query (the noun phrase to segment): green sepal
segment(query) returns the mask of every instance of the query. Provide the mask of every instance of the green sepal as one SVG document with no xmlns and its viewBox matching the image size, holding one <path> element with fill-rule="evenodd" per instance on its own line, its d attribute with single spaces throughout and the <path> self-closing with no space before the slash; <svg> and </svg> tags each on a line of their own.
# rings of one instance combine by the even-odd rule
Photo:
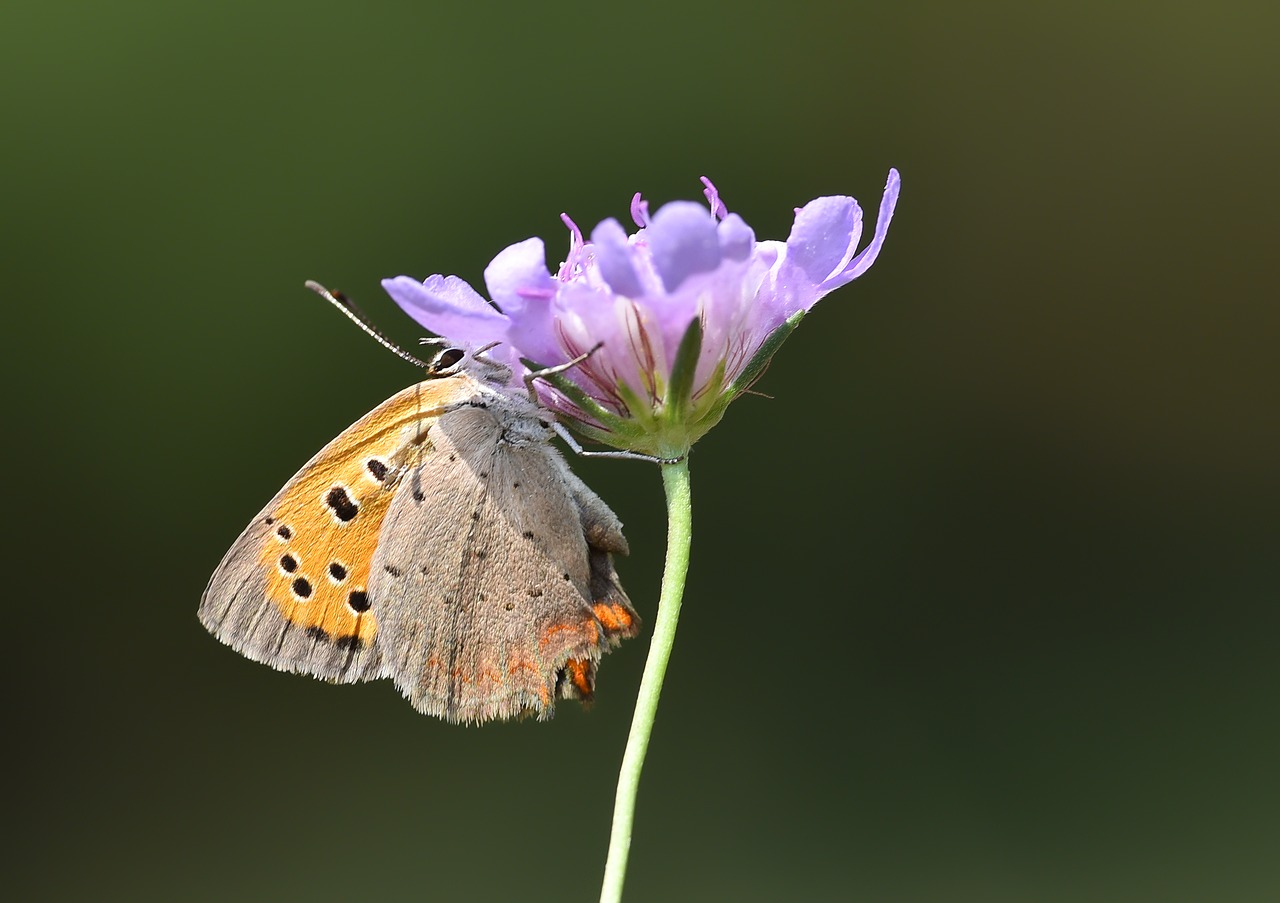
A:
<svg viewBox="0 0 1280 903">
<path fill-rule="evenodd" d="M 652 402 L 642 399 L 626 382 L 620 382 L 611 387 L 622 401 L 629 416 L 629 420 L 639 424 L 639 432 L 647 434 L 656 431 L 657 427 L 653 412 Z"/>
<path fill-rule="evenodd" d="M 768 336 L 742 371 L 726 389 L 706 415 L 710 422 L 708 428 L 718 422 L 727 406 L 752 385 L 763 373 L 775 353 L 799 323 L 805 314 L 802 310 L 796 312 Z"/>
<path fill-rule="evenodd" d="M 610 432 L 628 431 L 631 425 L 626 421 L 606 409 L 584 392 L 578 385 L 561 373 L 551 373 L 537 377 L 550 384 L 564 395 L 586 414 L 598 422 Z M 521 362 L 532 372 L 546 371 L 547 368 L 529 359 L 521 358 Z"/>
<path fill-rule="evenodd" d="M 726 363 L 725 359 L 720 359 L 698 395 L 692 409 L 690 419 L 696 423 L 701 422 L 714 406 L 723 391 Z"/>
<path fill-rule="evenodd" d="M 676 423 L 683 423 L 688 417 L 692 401 L 696 372 L 701 352 L 703 334 L 701 318 L 697 317 L 692 320 L 680 341 L 672 368 L 671 375 L 664 401 L 663 419 Z"/>
</svg>

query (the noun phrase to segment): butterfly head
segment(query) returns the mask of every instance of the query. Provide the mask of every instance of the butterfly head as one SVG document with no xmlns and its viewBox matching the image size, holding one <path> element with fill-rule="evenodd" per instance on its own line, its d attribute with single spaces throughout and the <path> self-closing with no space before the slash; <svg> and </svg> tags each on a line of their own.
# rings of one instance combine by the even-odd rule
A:
<svg viewBox="0 0 1280 903">
<path fill-rule="evenodd" d="M 428 374 L 432 377 L 446 377 L 465 372 L 484 383 L 499 388 L 508 386 L 513 376 L 511 368 L 486 354 L 499 343 L 494 342 L 474 350 L 455 345 L 441 344 L 438 351 L 429 359 L 427 367 Z M 427 339 L 423 343 L 437 344 L 435 340 Z"/>
</svg>

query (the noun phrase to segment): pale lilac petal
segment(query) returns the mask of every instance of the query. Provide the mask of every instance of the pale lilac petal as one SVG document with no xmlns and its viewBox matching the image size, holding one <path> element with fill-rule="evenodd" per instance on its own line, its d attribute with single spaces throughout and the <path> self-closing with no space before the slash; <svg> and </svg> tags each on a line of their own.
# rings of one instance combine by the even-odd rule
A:
<svg viewBox="0 0 1280 903">
<path fill-rule="evenodd" d="M 558 286 L 546 267 L 545 246 L 540 238 L 531 238 L 508 247 L 494 257 L 484 272 L 485 284 L 494 303 L 505 313 L 516 319 L 531 296 L 551 297 Z"/>
<path fill-rule="evenodd" d="M 651 225 L 645 233 L 656 269 L 666 290 L 673 293 L 691 275 L 716 269 L 721 257 L 715 219 L 705 208 L 696 203 L 677 201 L 665 205 L 654 214 Z"/>
<path fill-rule="evenodd" d="M 703 329 L 702 352 L 696 372 L 695 387 L 704 385 L 721 360 L 725 360 L 728 369 L 732 369 L 734 351 L 755 307 L 758 287 L 767 270 L 750 260 L 736 261 L 726 259 L 714 274 L 696 277 L 690 284 L 698 291 L 695 312 L 700 315 Z M 682 330 L 688 327 L 688 321 L 679 324 Z M 677 343 L 683 334 L 674 337 Z"/>
<path fill-rule="evenodd" d="M 756 345 L 797 311 L 807 310 L 822 296 L 801 269 L 791 264 L 788 257 L 788 245 L 779 241 L 769 240 L 758 242 L 751 264 L 750 279 L 758 287 L 745 319 L 745 330 L 755 337 Z"/>
<path fill-rule="evenodd" d="M 433 333 L 463 345 L 474 347 L 502 339 L 507 331 L 508 318 L 496 310 L 459 277 L 434 275 L 421 283 L 411 277 L 403 276 L 383 280 L 382 285 L 395 302 L 418 323 Z"/>
<path fill-rule="evenodd" d="M 383 287 L 400 305 L 412 314 L 413 310 L 441 311 L 478 318 L 501 319 L 502 315 L 497 311 L 464 280 L 456 276 L 446 276 L 435 274 L 420 282 L 410 276 L 400 276 L 382 280 Z"/>
<path fill-rule="evenodd" d="M 555 326 L 567 356 L 577 356 L 600 344 L 600 348 L 581 364 L 570 371 L 570 376 L 591 394 L 617 408 L 620 398 L 609 388 L 622 382 L 642 397 L 649 395 L 652 376 L 646 381 L 645 375 L 669 371 L 657 325 L 649 309 L 628 299 L 594 292 L 581 284 L 566 287 L 553 303 Z"/>
<path fill-rule="evenodd" d="M 632 262 L 632 252 L 625 230 L 617 220 L 610 218 L 601 222 L 592 232 L 592 242 L 595 247 L 596 261 L 604 279 L 612 290 L 621 295 L 633 298 L 645 294 Z"/>
<path fill-rule="evenodd" d="M 755 236 L 753 230 L 736 214 L 729 214 L 719 225 L 717 229 L 718 239 L 723 256 L 731 260 L 742 261 L 747 259 L 755 247 Z"/>
<path fill-rule="evenodd" d="M 552 297 L 531 297 L 521 311 L 519 318 L 513 317 L 506 339 L 519 351 L 519 355 L 530 359 L 544 366 L 554 366 L 566 360 L 557 336 Z"/>
<path fill-rule="evenodd" d="M 655 285 L 655 294 L 643 301 L 642 306 L 654 314 L 649 321 L 661 336 L 660 342 L 673 355 L 693 319 L 702 315 L 704 305 L 709 298 L 718 298 L 723 265 L 714 270 L 692 274 L 685 279 L 677 290 L 664 293 Z"/>
<path fill-rule="evenodd" d="M 486 286 L 497 304 L 511 319 L 506 341 L 519 353 L 500 349 L 496 353 L 508 352 L 503 359 L 512 362 L 521 355 L 549 366 L 558 362 L 559 351 L 555 340 L 549 311 L 550 301 L 560 284 L 547 270 L 545 259 L 545 247 L 541 239 L 531 238 L 508 247 L 493 259 L 485 271 Z"/>
<path fill-rule="evenodd" d="M 886 184 L 880 205 L 874 235 L 867 248 L 851 260 L 843 269 L 824 284 L 822 288 L 828 291 L 845 284 L 861 275 L 874 263 L 884 242 L 888 228 L 893 216 L 900 190 L 900 177 L 897 169 L 891 169 Z"/>
<path fill-rule="evenodd" d="M 788 258 L 792 266 L 799 268 L 813 285 L 819 285 L 843 269 L 852 257 L 861 233 L 861 209 L 852 197 L 837 196 L 818 198 L 801 208 L 786 243 Z"/>
</svg>

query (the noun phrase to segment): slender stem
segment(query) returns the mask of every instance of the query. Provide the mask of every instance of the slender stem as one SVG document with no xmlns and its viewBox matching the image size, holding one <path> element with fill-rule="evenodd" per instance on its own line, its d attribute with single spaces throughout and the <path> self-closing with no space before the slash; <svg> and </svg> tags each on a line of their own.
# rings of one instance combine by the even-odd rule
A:
<svg viewBox="0 0 1280 903">
<path fill-rule="evenodd" d="M 637 702 L 619 776 L 610 841 L 601 894 L 601 903 L 617 903 L 621 900 L 631 839 L 635 807 L 640 777 L 655 719 L 664 676 L 673 646 L 688 566 L 691 537 L 691 502 L 689 474 L 687 460 L 661 466 L 668 511 L 668 532 L 667 555 L 654 631 L 640 686 Z"/>
</svg>

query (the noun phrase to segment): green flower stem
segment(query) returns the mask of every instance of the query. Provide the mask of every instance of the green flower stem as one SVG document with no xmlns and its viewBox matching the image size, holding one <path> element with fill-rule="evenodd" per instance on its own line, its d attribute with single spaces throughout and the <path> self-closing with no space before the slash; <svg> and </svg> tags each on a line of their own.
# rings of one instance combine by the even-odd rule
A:
<svg viewBox="0 0 1280 903">
<path fill-rule="evenodd" d="M 688 464 L 686 458 L 677 463 L 661 465 L 668 512 L 668 531 L 667 554 L 656 621 L 620 772 L 608 853 L 601 894 L 601 903 L 617 903 L 621 900 L 631 839 L 639 781 L 655 719 L 663 681 L 674 641 L 688 567 L 691 538 L 691 500 Z"/>
</svg>

